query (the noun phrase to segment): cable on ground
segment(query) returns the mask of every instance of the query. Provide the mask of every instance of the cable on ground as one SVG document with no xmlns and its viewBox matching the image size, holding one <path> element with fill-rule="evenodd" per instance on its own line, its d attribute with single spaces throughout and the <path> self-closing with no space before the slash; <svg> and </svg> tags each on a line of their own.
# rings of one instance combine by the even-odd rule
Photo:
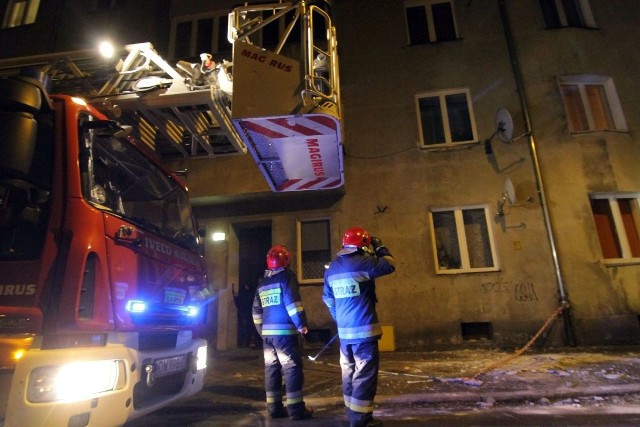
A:
<svg viewBox="0 0 640 427">
<path fill-rule="evenodd" d="M 497 361 L 477 373 L 471 377 L 457 378 L 453 378 L 449 379 L 436 377 L 430 375 L 414 374 L 402 372 L 398 372 L 379 370 L 379 374 L 427 379 L 431 380 L 449 382 L 459 382 L 467 385 L 478 386 L 483 383 L 477 379 L 479 377 L 501 366 L 505 365 L 509 362 L 520 356 L 531 347 L 536 340 L 550 327 L 557 317 L 559 317 L 566 307 L 562 305 L 554 311 L 537 332 L 522 348 L 518 349 L 515 353 Z M 341 369 L 340 365 L 314 360 L 314 364 L 322 364 L 331 367 Z"/>
<path fill-rule="evenodd" d="M 473 377 L 463 379 L 466 383 L 469 379 L 472 382 L 482 375 L 487 373 L 500 366 L 504 365 L 523 354 L 540 336 L 546 329 L 548 329 L 555 320 L 562 313 L 566 306 L 562 305 L 556 309 L 534 336 L 521 348 L 511 355 L 495 362 L 474 375 Z"/>
</svg>

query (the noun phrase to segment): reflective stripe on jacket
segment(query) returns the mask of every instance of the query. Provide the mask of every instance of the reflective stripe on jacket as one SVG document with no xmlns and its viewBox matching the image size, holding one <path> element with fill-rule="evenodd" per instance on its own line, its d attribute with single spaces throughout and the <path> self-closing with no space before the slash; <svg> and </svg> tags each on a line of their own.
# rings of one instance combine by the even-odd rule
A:
<svg viewBox="0 0 640 427">
<path fill-rule="evenodd" d="M 337 324 L 339 337 L 342 342 L 353 343 L 377 339 L 382 335 L 382 331 L 375 308 L 377 302 L 374 278 L 393 273 L 395 270 L 393 257 L 387 256 L 379 258 L 359 250 L 351 253 L 340 252 L 325 272 L 324 281 L 323 300 Z"/>
<path fill-rule="evenodd" d="M 253 321 L 259 333 L 263 336 L 295 335 L 299 329 L 307 325 L 306 315 L 300 298 L 298 281 L 294 273 L 289 268 L 278 271 L 268 271 L 262 283 L 257 289 L 252 308 Z"/>
</svg>

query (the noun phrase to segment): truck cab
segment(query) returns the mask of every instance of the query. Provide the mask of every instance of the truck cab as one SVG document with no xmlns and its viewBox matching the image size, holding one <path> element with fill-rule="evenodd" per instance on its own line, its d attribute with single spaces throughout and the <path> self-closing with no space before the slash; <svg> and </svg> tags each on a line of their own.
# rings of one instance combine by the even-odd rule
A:
<svg viewBox="0 0 640 427">
<path fill-rule="evenodd" d="M 185 187 L 178 176 L 162 167 L 144 147 L 129 136 L 129 129 L 107 118 L 80 98 L 61 95 L 49 96 L 46 77 L 38 72 L 0 80 L 0 418 L 5 426 L 68 425 L 118 425 L 202 390 L 208 352 L 204 332 L 209 295 L 204 260 L 198 252 L 198 234 Z"/>
</svg>

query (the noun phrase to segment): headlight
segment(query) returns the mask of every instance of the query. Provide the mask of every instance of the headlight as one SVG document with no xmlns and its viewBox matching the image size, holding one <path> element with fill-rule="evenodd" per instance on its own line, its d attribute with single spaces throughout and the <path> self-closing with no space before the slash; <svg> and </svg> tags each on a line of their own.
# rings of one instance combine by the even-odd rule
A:
<svg viewBox="0 0 640 427">
<path fill-rule="evenodd" d="M 198 348 L 197 353 L 197 357 L 196 368 L 198 371 L 206 368 L 207 366 L 207 346 L 203 346 Z"/>
<path fill-rule="evenodd" d="M 96 394 L 113 390 L 123 387 L 125 379 L 125 366 L 123 360 L 104 360 L 106 361 L 81 362 L 58 366 L 41 367 L 33 370 L 29 379 L 27 394 L 27 398 L 30 402 L 39 403 L 66 400 L 80 400 Z"/>
</svg>

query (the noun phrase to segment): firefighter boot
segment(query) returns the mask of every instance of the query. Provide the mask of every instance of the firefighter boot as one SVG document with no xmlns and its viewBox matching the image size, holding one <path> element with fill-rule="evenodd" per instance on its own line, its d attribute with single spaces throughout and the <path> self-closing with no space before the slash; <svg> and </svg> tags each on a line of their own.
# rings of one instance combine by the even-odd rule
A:
<svg viewBox="0 0 640 427">
<path fill-rule="evenodd" d="M 278 404 L 268 404 L 267 411 L 268 409 L 269 417 L 273 419 L 283 418 L 287 418 L 289 415 L 287 410 L 283 405 L 281 402 Z"/>
<path fill-rule="evenodd" d="M 313 408 L 307 408 L 303 401 L 302 403 L 297 403 L 292 405 L 288 405 L 288 411 L 290 416 L 292 420 L 303 420 L 312 418 L 313 414 Z"/>
</svg>

